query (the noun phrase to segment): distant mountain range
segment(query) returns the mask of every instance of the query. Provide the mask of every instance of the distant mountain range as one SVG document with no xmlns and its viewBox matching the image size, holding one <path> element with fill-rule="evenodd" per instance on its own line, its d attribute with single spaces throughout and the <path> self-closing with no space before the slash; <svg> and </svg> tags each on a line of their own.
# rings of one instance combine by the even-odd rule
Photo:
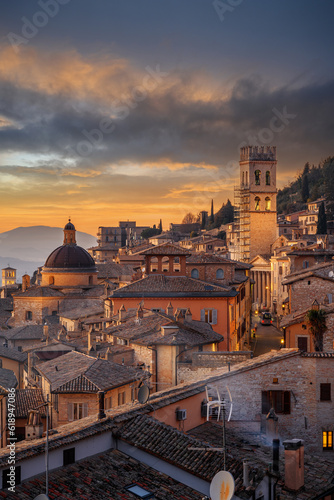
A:
<svg viewBox="0 0 334 500">
<path fill-rule="evenodd" d="M 17 269 L 17 281 L 21 283 L 21 278 L 23 274 L 27 273 L 31 276 L 36 269 L 44 264 L 48 256 L 52 251 L 63 243 L 63 228 L 44 226 L 31 226 L 29 227 L 19 227 L 6 232 L 0 233 L 0 263 L 1 269 L 8 266 Z M 76 231 L 77 244 L 86 249 L 97 244 L 96 237 L 89 234 Z"/>
</svg>

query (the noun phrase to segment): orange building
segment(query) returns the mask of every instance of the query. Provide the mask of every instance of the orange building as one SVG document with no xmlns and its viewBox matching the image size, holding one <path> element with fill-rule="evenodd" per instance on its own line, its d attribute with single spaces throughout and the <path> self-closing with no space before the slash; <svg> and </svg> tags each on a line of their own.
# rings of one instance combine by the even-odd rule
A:
<svg viewBox="0 0 334 500">
<path fill-rule="evenodd" d="M 225 350 L 240 349 L 242 342 L 246 341 L 246 316 L 250 317 L 247 311 L 250 307 L 249 298 L 250 291 L 249 279 L 243 270 L 243 276 L 237 276 L 234 283 L 227 284 L 224 280 L 216 279 L 212 282 L 187 276 L 188 272 L 192 276 L 192 270 L 201 264 L 194 263 L 187 269 L 186 258 L 190 256 L 189 252 L 175 245 L 167 243 L 152 248 L 141 253 L 145 256 L 145 264 L 142 268 L 143 277 L 137 281 L 112 292 L 107 300 L 106 308 L 115 315 L 123 306 L 127 309 L 137 309 L 140 304 L 147 309 L 166 312 L 169 303 L 171 302 L 174 310 L 179 309 L 185 310 L 190 309 L 194 320 L 206 322 L 213 326 L 215 332 L 223 336 L 224 340 L 219 343 L 219 350 Z M 241 316 L 245 320 L 242 327 L 239 321 Z M 248 283 L 249 293 L 246 294 L 245 283 Z M 217 266 L 222 269 L 222 262 Z M 245 290 L 240 293 L 239 288 Z"/>
</svg>

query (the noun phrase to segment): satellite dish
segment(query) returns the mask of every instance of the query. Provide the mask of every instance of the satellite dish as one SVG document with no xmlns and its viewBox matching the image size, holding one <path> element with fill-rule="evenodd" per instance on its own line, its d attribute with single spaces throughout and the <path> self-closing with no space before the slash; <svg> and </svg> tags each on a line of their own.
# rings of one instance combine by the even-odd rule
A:
<svg viewBox="0 0 334 500">
<path fill-rule="evenodd" d="M 210 494 L 211 500 L 230 500 L 234 494 L 235 486 L 233 475 L 226 471 L 219 471 L 214 477 L 211 482 L 210 487 Z"/>
<path fill-rule="evenodd" d="M 50 500 L 49 497 L 45 494 L 40 494 L 33 500 Z"/>
<path fill-rule="evenodd" d="M 144 404 L 146 403 L 149 397 L 149 387 L 146 385 L 144 385 L 139 389 L 138 394 L 138 399 L 139 403 Z"/>
<path fill-rule="evenodd" d="M 332 271 L 329 272 L 329 277 L 332 278 L 334 277 L 334 272 Z"/>
</svg>

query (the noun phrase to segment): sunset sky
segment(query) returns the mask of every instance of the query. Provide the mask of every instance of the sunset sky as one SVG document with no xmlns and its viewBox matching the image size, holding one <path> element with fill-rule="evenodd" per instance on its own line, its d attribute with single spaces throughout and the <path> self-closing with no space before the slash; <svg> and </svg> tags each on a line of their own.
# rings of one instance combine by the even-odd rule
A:
<svg viewBox="0 0 334 500">
<path fill-rule="evenodd" d="M 276 145 L 278 153 L 278 185 L 283 188 L 307 162 L 316 163 L 333 154 L 334 120 L 334 49 L 333 30 L 334 4 L 333 0 L 225 0 L 4 0 L 0 7 L 0 233 L 19 226 L 41 225 L 62 226 L 70 215 L 78 230 L 95 234 L 98 226 L 116 226 L 119 220 L 137 220 L 139 225 L 158 223 L 161 217 L 166 230 L 171 222 L 181 222 L 185 213 L 209 210 L 212 197 L 217 210 L 229 197 L 233 200 L 233 187 L 238 181 L 239 146 L 250 144 Z"/>
</svg>

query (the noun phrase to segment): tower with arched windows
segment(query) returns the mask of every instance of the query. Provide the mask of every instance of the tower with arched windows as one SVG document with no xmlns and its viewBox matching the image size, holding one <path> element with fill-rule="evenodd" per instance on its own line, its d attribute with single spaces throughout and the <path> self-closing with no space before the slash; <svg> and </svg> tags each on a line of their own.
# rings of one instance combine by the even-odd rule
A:
<svg viewBox="0 0 334 500">
<path fill-rule="evenodd" d="M 277 194 L 276 183 L 276 167 L 277 163 L 275 146 L 249 146 L 240 148 L 240 166 L 239 215 L 238 225 L 239 241 L 239 259 L 245 261 L 249 261 L 258 255 L 266 256 L 270 254 L 271 246 L 277 238 L 276 215 L 276 198 Z"/>
</svg>

